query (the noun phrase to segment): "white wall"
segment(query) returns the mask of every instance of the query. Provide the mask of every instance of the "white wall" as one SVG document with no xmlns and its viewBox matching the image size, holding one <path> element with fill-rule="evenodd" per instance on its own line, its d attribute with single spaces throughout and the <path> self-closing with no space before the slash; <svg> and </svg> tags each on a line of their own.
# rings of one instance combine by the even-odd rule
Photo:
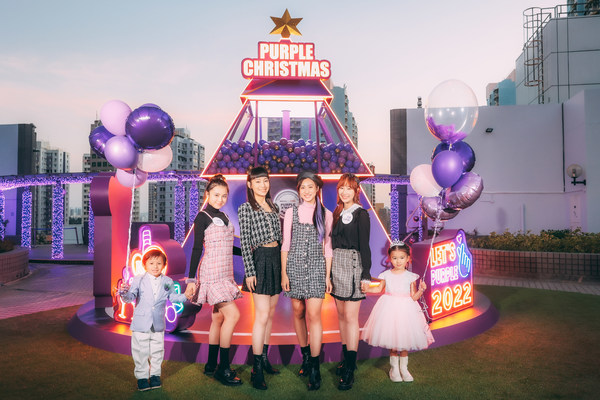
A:
<svg viewBox="0 0 600 400">
<path fill-rule="evenodd" d="M 563 229 L 569 227 L 569 198 L 565 192 L 563 157 L 562 104 L 480 107 L 478 121 L 473 131 L 465 140 L 475 150 L 476 162 L 473 171 L 482 176 L 484 183 L 484 191 L 481 197 L 474 205 L 463 211 L 455 218 L 446 223 L 446 227 L 460 227 L 468 231 L 476 230 L 481 234 L 488 234 L 493 231 L 501 232 L 507 229 L 512 232 L 530 230 L 535 233 L 543 229 Z M 407 162 L 409 172 L 418 164 L 429 163 L 433 148 L 440 142 L 428 132 L 424 122 L 422 109 L 407 110 L 408 148 Z M 576 144 L 573 149 L 574 157 L 590 146 Z M 409 198 L 408 213 L 412 212 L 416 204 L 416 194 Z M 485 133 L 485 128 L 494 128 L 492 133 Z M 573 103 L 574 112 L 582 108 Z M 595 150 L 600 151 L 600 145 Z"/>
</svg>

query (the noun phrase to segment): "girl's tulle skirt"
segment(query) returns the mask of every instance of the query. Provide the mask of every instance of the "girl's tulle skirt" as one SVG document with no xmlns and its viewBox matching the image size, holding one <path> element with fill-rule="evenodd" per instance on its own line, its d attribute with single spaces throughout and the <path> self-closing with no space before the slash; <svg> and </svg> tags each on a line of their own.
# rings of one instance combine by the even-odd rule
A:
<svg viewBox="0 0 600 400">
<path fill-rule="evenodd" d="M 371 345 L 396 350 L 404 350 L 411 351 L 425 349 L 435 341 L 419 304 L 408 296 L 399 296 L 384 294 L 379 298 L 363 328 L 361 338 Z"/>
</svg>

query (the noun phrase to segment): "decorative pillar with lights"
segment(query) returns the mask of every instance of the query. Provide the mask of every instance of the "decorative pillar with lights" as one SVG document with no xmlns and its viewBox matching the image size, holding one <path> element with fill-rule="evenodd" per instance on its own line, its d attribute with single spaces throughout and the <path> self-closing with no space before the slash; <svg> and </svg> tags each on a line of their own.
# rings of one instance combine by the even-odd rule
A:
<svg viewBox="0 0 600 400">
<path fill-rule="evenodd" d="M 32 194 L 29 188 L 25 189 L 22 194 L 22 204 L 21 227 L 21 247 L 26 248 L 31 248 L 31 240 L 32 208 Z"/>
<path fill-rule="evenodd" d="M 89 214 L 88 225 L 88 254 L 93 254 L 94 252 L 94 215 L 92 205 L 91 196 L 90 196 L 88 204 L 89 211 L 88 216 Z"/>
<path fill-rule="evenodd" d="M 189 195 L 189 203 L 188 216 L 190 228 L 199 210 L 199 197 L 198 184 L 197 182 L 193 182 L 190 188 Z"/>
<path fill-rule="evenodd" d="M 0 240 L 4 240 L 5 234 L 5 227 L 4 223 L 5 217 L 5 196 L 3 192 L 4 191 L 0 191 Z"/>
<path fill-rule="evenodd" d="M 63 238 L 64 216 L 64 197 L 65 191 L 59 181 L 53 187 L 52 192 L 53 196 L 52 227 L 52 251 L 51 255 L 52 259 L 62 259 L 64 254 Z"/>
<path fill-rule="evenodd" d="M 175 207 L 174 212 L 175 216 L 174 223 L 174 238 L 179 244 L 183 243 L 185 236 L 185 187 L 180 179 L 175 187 Z"/>
</svg>

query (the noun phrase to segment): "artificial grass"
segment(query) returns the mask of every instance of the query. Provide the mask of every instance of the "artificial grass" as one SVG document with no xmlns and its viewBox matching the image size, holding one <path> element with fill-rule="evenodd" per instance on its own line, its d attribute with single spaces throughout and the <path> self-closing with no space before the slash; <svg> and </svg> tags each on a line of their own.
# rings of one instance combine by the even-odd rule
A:
<svg viewBox="0 0 600 400">
<path fill-rule="evenodd" d="M 500 320 L 493 328 L 474 338 L 452 345 L 415 353 L 409 356 L 409 368 L 416 381 L 412 383 L 393 383 L 387 378 L 388 358 L 359 361 L 354 389 L 347 392 L 338 392 L 333 362 L 322 365 L 323 384 L 318 392 L 306 392 L 306 378 L 296 377 L 297 365 L 279 366 L 283 372 L 277 376 L 267 376 L 268 391 L 264 392 L 254 390 L 249 383 L 250 366 L 236 366 L 245 385 L 235 388 L 226 387 L 202 374 L 203 365 L 165 360 L 162 373 L 163 387 L 149 392 L 136 392 L 131 357 L 100 350 L 80 343 L 67 333 L 66 324 L 78 307 L 72 307 L 7 319 L 0 321 L 0 398 L 5 399 L 129 399 L 299 399 L 303 398 L 352 399 L 395 399 L 399 398 L 422 399 L 597 399 L 600 392 L 600 314 L 600 296 L 517 288 L 478 286 L 478 290 L 490 298 L 500 313 Z"/>
</svg>

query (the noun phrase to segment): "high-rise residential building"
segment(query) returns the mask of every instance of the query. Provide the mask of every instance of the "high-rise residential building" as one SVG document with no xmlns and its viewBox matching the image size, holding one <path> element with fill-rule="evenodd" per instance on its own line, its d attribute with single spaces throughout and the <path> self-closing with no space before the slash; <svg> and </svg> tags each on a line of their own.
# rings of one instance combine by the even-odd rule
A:
<svg viewBox="0 0 600 400">
<path fill-rule="evenodd" d="M 0 125 L 0 163 L 0 175 L 28 175 L 35 174 L 35 148 L 37 137 L 36 128 L 34 124 L 8 124 Z M 7 223 L 3 231 L 6 236 L 21 237 L 22 192 L 28 188 L 19 188 L 17 189 L 3 191 L 4 199 L 4 221 L 0 221 L 2 224 Z"/>
<path fill-rule="evenodd" d="M 82 169 L 84 173 L 103 172 L 112 172 L 116 170 L 106 159 L 99 156 L 94 152 L 90 148 L 90 152 L 83 155 L 82 164 Z M 90 184 L 82 184 L 82 200 L 83 222 L 85 225 L 89 220 L 89 198 Z M 132 219 L 134 221 L 139 221 L 140 211 L 140 195 L 139 190 L 136 189 L 134 193 L 134 203 Z M 95 120 L 90 127 L 90 133 L 101 124 L 100 120 Z"/>
<path fill-rule="evenodd" d="M 600 69 L 598 65 L 600 57 L 600 2 L 596 0 L 568 0 L 566 5 L 558 5 L 552 8 L 530 8 L 524 11 L 525 43 L 521 54 L 516 62 L 516 104 L 544 104 L 565 102 L 581 91 L 600 87 Z"/>
<path fill-rule="evenodd" d="M 190 137 L 190 131 L 186 128 L 177 128 L 171 145 L 173 153 L 173 160 L 166 170 L 198 171 L 204 168 L 205 160 L 205 147 Z M 173 222 L 175 213 L 175 187 L 177 182 L 165 182 L 149 183 L 148 204 L 149 220 L 155 222 Z M 196 215 L 187 215 L 188 213 L 190 198 L 190 189 L 193 185 L 197 185 L 200 201 L 201 202 L 206 184 L 205 182 L 184 182 L 186 197 L 185 201 L 186 221 L 191 223 Z"/>
<path fill-rule="evenodd" d="M 53 186 L 48 185 L 32 188 L 33 199 L 32 224 L 35 231 L 34 239 L 51 235 L 52 224 L 53 198 Z M 35 148 L 35 174 L 61 174 L 70 172 L 70 157 L 68 153 L 60 149 L 51 147 L 49 143 L 37 141 Z M 62 185 L 65 192 L 64 197 L 64 223 L 68 224 L 69 217 L 68 213 L 69 207 L 69 189 L 70 185 Z"/>
<path fill-rule="evenodd" d="M 358 146 L 358 128 L 353 114 L 349 108 L 349 102 L 346 84 L 342 87 L 334 86 L 331 80 L 329 80 L 328 87 L 334 97 L 330 105 L 331 108 L 334 112 L 355 146 Z"/>
</svg>

